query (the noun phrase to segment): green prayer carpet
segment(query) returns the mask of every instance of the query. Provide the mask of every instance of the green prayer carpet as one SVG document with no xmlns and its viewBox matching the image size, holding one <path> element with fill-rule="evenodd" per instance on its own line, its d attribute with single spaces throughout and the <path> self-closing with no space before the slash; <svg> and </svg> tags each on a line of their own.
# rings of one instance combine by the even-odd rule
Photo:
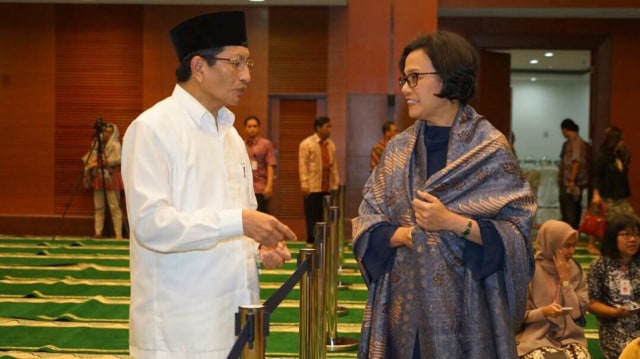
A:
<svg viewBox="0 0 640 359">
<path fill-rule="evenodd" d="M 26 237 L 0 236 L 0 358 L 20 358 L 58 357 L 63 354 L 81 358 L 128 358 L 129 262 L 128 241 L 107 239 Z M 299 350 L 299 288 L 297 285 L 270 316 L 269 335 L 266 340 L 267 358 L 296 358 Z M 338 316 L 337 336 L 358 339 L 367 292 L 350 250 L 344 249 L 344 263 L 345 269 L 339 276 L 340 281 L 347 284 L 348 288 L 338 290 L 338 306 L 347 313 Z M 291 261 L 282 268 L 273 270 L 262 270 L 260 276 L 262 302 L 268 299 L 296 269 L 295 261 Z M 589 314 L 586 330 L 592 359 L 602 358 L 599 350 L 595 318 Z M 575 257 L 587 270 L 592 258 L 581 246 Z M 328 358 L 356 358 L 356 350 L 326 353 Z M 287 243 L 295 256 L 304 243 Z"/>
</svg>

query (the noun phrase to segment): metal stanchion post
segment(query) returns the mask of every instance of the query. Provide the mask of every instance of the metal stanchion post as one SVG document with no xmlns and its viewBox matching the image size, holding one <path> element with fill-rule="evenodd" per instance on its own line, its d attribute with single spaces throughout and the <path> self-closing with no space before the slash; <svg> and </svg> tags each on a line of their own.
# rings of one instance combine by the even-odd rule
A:
<svg viewBox="0 0 640 359">
<path fill-rule="evenodd" d="M 350 267 L 344 265 L 345 237 L 345 185 L 340 185 L 338 190 L 337 197 L 337 202 L 340 209 L 340 214 L 338 222 L 338 234 L 339 252 L 338 273 L 356 273 L 356 268 Z M 338 289 L 349 289 L 352 283 L 345 282 L 339 279 L 338 284 Z"/>
<path fill-rule="evenodd" d="M 338 263 L 338 240 L 337 236 L 339 212 L 338 206 L 331 206 L 329 210 L 329 222 L 330 236 L 328 239 L 325 250 L 326 263 L 325 272 L 325 298 L 326 314 L 325 318 L 327 331 L 327 338 L 326 345 L 328 351 L 339 351 L 350 350 L 354 348 L 358 345 L 356 340 L 352 338 L 338 337 L 337 328 L 337 315 L 338 311 L 337 298 L 337 288 L 338 276 L 337 271 Z M 347 311 L 345 307 L 342 311 L 346 314 Z"/>
<path fill-rule="evenodd" d="M 315 334 L 312 326 L 319 320 L 315 309 L 317 305 L 316 294 L 319 290 L 317 285 L 318 275 L 317 250 L 314 248 L 302 248 L 299 253 L 298 264 L 299 265 L 309 258 L 309 270 L 303 273 L 300 282 L 300 327 L 299 338 L 300 344 L 299 359 L 315 359 L 315 351 L 318 346 L 318 338 Z"/>
<path fill-rule="evenodd" d="M 327 195 L 323 196 L 323 220 L 324 222 L 328 222 L 329 218 L 329 208 L 331 207 L 332 203 L 331 195 Z"/>
<path fill-rule="evenodd" d="M 326 286 L 325 281 L 326 264 L 327 222 L 317 222 L 314 227 L 314 237 L 315 239 L 314 246 L 317 251 L 317 256 L 316 260 L 318 269 L 315 270 L 316 280 L 315 279 L 316 287 L 312 294 L 315 298 L 316 302 L 316 307 L 311 309 L 314 313 L 315 320 L 311 322 L 313 329 L 311 335 L 315 338 L 314 347 L 311 348 L 313 352 L 312 359 L 326 357 L 326 341 L 327 336 L 324 319 L 326 310 L 325 296 L 323 290 Z"/>
<path fill-rule="evenodd" d="M 325 195 L 323 198 L 323 216 L 324 220 L 327 224 L 327 229 L 328 233 L 327 235 L 328 241 L 325 241 L 325 246 L 328 247 L 332 243 L 337 243 L 338 229 L 338 221 L 337 217 L 339 214 L 334 218 L 331 217 L 331 208 L 335 207 L 332 204 L 337 196 L 333 190 L 331 195 Z M 327 259 L 327 261 L 331 260 L 332 266 L 328 268 L 333 268 L 334 263 L 337 269 L 338 251 L 330 251 L 327 249 L 326 252 L 331 258 Z M 344 307 L 336 307 L 336 314 L 342 316 L 348 314 L 348 309 Z M 330 284 L 334 282 L 326 278 L 326 283 Z M 336 271 L 335 278 L 336 276 L 335 282 L 338 283 L 337 274 Z M 336 284 L 336 288 L 338 288 L 338 284 Z M 326 284 L 323 288 L 327 288 Z M 325 271 L 325 278 L 327 275 Z"/>
<path fill-rule="evenodd" d="M 265 311 L 263 305 L 244 305 L 239 307 L 240 323 L 240 327 L 242 330 L 247 324 L 251 326 L 249 333 L 249 340 L 243 349 L 241 355 L 241 359 L 264 359 L 266 350 L 265 331 Z"/>
</svg>

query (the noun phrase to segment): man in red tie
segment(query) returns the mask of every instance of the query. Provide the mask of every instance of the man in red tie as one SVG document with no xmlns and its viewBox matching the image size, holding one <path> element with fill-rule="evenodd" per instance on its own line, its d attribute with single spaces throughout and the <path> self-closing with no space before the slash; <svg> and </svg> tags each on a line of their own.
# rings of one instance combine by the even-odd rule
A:
<svg viewBox="0 0 640 359">
<path fill-rule="evenodd" d="M 335 155 L 336 148 L 334 142 L 329 138 L 331 133 L 331 125 L 329 117 L 323 116 L 315 119 L 315 133 L 302 141 L 299 146 L 299 174 L 301 186 L 301 190 L 304 196 L 304 206 L 307 234 L 306 240 L 308 244 L 314 242 L 313 229 L 316 222 L 323 221 L 323 197 L 330 194 L 330 190 L 337 190 L 339 183 L 339 177 Z"/>
</svg>

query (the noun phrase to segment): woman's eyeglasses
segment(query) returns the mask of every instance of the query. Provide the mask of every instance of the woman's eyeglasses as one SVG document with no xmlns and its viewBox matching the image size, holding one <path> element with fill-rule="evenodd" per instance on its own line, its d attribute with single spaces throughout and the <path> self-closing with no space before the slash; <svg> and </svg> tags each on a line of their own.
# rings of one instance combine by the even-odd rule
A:
<svg viewBox="0 0 640 359">
<path fill-rule="evenodd" d="M 640 233 L 636 232 L 619 232 L 618 235 L 618 237 L 621 237 L 626 239 L 630 239 L 631 237 L 638 238 L 640 234 Z"/>
<path fill-rule="evenodd" d="M 408 84 L 410 88 L 412 88 L 416 87 L 420 76 L 425 75 L 436 75 L 439 73 L 437 72 L 425 72 L 421 73 L 415 72 L 409 74 L 405 76 L 401 76 L 398 81 L 399 81 L 399 86 L 402 88 L 406 82 Z"/>
</svg>

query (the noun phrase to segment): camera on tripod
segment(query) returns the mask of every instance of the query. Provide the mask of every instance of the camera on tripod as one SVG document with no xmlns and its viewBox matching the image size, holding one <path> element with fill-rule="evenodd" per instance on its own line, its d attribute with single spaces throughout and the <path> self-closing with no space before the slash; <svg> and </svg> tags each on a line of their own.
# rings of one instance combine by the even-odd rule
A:
<svg viewBox="0 0 640 359">
<path fill-rule="evenodd" d="M 94 125 L 94 128 L 96 132 L 96 135 L 99 136 L 102 132 L 104 128 L 104 124 L 101 117 L 98 117 Z"/>
</svg>

